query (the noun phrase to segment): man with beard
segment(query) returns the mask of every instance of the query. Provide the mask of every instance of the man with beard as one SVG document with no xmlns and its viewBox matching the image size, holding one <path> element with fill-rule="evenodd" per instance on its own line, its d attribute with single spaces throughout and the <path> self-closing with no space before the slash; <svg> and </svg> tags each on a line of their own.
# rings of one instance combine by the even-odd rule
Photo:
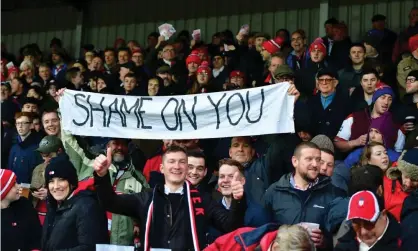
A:
<svg viewBox="0 0 418 251">
<path fill-rule="evenodd" d="M 266 137 L 265 141 L 270 143 L 269 147 L 266 154 L 257 158 L 254 142 L 251 137 L 233 137 L 230 142 L 229 157 L 238 162 L 245 167 L 244 173 L 246 181 L 244 186 L 246 191 L 246 199 L 248 207 L 245 218 L 245 225 L 256 227 L 263 225 L 269 222 L 269 218 L 264 209 L 263 195 L 270 185 L 272 183 L 280 179 L 281 176 L 291 171 L 292 167 L 289 161 L 293 150 L 299 141 L 297 137 L 293 134 L 279 134 Z"/>
<path fill-rule="evenodd" d="M 270 186 L 266 192 L 264 198 L 266 209 L 272 213 L 273 220 L 281 225 L 284 224 L 313 223 L 318 224 L 318 228 L 310 230 L 310 236 L 316 247 L 320 249 L 333 246 L 328 232 L 327 234 L 323 228 L 324 224 L 324 219 L 327 213 L 327 207 L 333 200 L 342 195 L 341 191 L 331 184 L 331 178 L 326 176 L 320 175 L 320 169 L 321 153 L 320 149 L 316 144 L 309 142 L 302 142 L 295 149 L 292 161 L 295 171 L 281 177 L 281 179 Z"/>
<path fill-rule="evenodd" d="M 64 60 L 65 54 L 63 50 L 58 48 L 58 49 L 53 50 L 52 53 L 51 57 L 53 65 L 52 70 L 52 74 L 54 78 L 58 81 L 64 81 L 65 79 L 65 73 L 67 69 L 67 64 L 65 64 Z"/>
<path fill-rule="evenodd" d="M 367 135 L 369 131 L 372 120 L 385 118 L 383 116 L 388 113 L 391 106 L 394 95 L 393 91 L 389 86 L 379 83 L 377 86 L 372 98 L 372 109 L 370 113 L 368 108 L 355 112 L 351 114 L 344 120 L 338 133 L 334 140 L 335 146 L 342 152 L 349 152 L 356 148 L 366 145 L 368 136 Z M 398 130 L 395 146 L 395 151 L 401 152 L 405 141 L 405 136 L 401 130 Z"/>
</svg>

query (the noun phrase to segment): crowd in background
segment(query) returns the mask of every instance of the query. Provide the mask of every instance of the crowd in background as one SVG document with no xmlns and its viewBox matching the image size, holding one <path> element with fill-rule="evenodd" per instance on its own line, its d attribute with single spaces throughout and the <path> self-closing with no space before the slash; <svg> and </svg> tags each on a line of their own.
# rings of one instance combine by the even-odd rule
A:
<svg viewBox="0 0 418 251">
<path fill-rule="evenodd" d="M 409 11 L 409 26 L 399 34 L 386 28 L 386 17 L 379 14 L 372 16 L 370 28 L 359 41 L 352 41 L 345 23 L 334 18 L 328 19 L 324 25 L 326 35 L 309 42 L 303 28 L 291 32 L 282 28 L 273 34 L 256 31 L 236 33 L 226 30 L 213 34 L 211 41 L 194 40 L 187 30 L 174 34 L 169 40 L 155 32 L 149 34 L 146 46 L 118 37 L 112 46 L 102 50 L 91 44 L 83 45 L 81 58 L 71 58 L 59 38 L 53 38 L 48 51 L 41 51 L 36 43 L 25 45 L 16 56 L 7 52 L 7 45 L 2 44 L 1 59 L 1 110 L 2 152 L 0 176 L 1 180 L 1 250 L 95 250 L 97 244 L 125 245 L 148 251 L 157 248 L 176 251 L 192 250 L 415 250 L 418 234 L 418 7 Z M 94 93 L 136 96 L 170 96 L 229 91 L 283 83 L 289 81 L 288 95 L 295 96 L 294 117 L 296 133 L 210 139 L 149 140 L 73 135 L 61 128 L 60 112 L 68 108 L 58 106 L 65 89 Z"/>
</svg>

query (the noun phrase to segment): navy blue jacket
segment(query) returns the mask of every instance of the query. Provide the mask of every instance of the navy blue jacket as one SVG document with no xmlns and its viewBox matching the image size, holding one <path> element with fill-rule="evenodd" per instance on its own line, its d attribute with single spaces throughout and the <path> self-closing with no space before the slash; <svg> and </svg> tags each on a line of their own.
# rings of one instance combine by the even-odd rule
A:
<svg viewBox="0 0 418 251">
<path fill-rule="evenodd" d="M 290 162 L 291 156 L 288 152 L 288 149 L 294 149 L 294 142 L 295 134 L 279 134 L 275 135 L 271 135 L 267 141 L 269 141 L 270 145 L 265 155 L 256 159 L 252 162 L 246 165 L 245 174 L 246 181 L 244 188 L 247 200 L 247 211 L 245 217 L 245 226 L 258 227 L 269 222 L 268 212 L 263 208 L 263 196 L 270 185 L 275 182 L 274 178 L 277 177 L 277 180 L 284 174 L 290 171 Z"/>
<path fill-rule="evenodd" d="M 8 160 L 8 168 L 16 174 L 17 178 L 17 183 L 30 183 L 33 171 L 35 167 L 43 162 L 41 155 L 35 151 L 38 148 L 41 137 L 36 132 L 32 131 L 30 135 L 22 142 L 19 135 L 17 135 L 18 142 L 12 146 Z"/>
<path fill-rule="evenodd" d="M 326 216 L 329 204 L 335 199 L 342 196 L 343 194 L 341 190 L 332 185 L 330 178 L 322 175 L 319 178 L 319 182 L 310 189 L 310 194 L 305 202 L 301 200 L 296 190 L 290 185 L 290 177 L 294 173 L 290 173 L 283 176 L 280 180 L 269 187 L 265 195 L 264 200 L 266 208 L 272 213 L 273 221 L 280 224 L 288 224 L 292 225 L 302 222 L 307 222 L 316 223 L 324 226 Z"/>
<path fill-rule="evenodd" d="M 332 141 L 338 133 L 338 132 L 345 118 L 349 115 L 350 111 L 350 106 L 348 100 L 348 93 L 346 92 L 337 90 L 335 96 L 332 101 L 326 109 L 323 108 L 321 101 L 321 94 L 319 93 L 308 100 L 308 108 L 309 106 L 313 115 L 311 119 L 312 130 L 314 135 L 323 134 L 328 136 Z"/>
</svg>

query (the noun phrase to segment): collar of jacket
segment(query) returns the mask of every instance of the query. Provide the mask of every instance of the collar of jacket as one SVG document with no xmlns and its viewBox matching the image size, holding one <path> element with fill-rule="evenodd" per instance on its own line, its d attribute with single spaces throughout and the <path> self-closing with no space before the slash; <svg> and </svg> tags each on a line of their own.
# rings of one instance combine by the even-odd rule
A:
<svg viewBox="0 0 418 251">
<path fill-rule="evenodd" d="M 277 190 L 281 190 L 292 191 L 293 189 L 292 185 L 290 183 L 290 176 L 294 174 L 293 173 L 289 173 L 287 174 L 282 176 L 278 182 L 276 184 L 275 189 Z M 309 189 L 313 191 L 322 189 L 329 185 L 331 182 L 331 178 L 323 175 L 318 175 L 319 179 L 318 183 Z"/>
<path fill-rule="evenodd" d="M 19 144 L 22 148 L 26 148 L 32 145 L 38 145 L 40 140 L 39 141 L 39 136 L 37 132 L 32 130 L 29 136 L 23 141 L 19 142 Z M 20 140 L 20 135 L 17 134 L 17 138 L 18 136 Z M 18 141 L 20 141 L 19 139 Z"/>
</svg>

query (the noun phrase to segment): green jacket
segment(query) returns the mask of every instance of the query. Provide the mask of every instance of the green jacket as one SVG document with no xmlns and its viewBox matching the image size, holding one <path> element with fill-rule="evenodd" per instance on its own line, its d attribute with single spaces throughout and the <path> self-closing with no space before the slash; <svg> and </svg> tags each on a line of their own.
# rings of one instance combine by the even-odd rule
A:
<svg viewBox="0 0 418 251">
<path fill-rule="evenodd" d="M 88 178 L 93 177 L 93 165 L 94 159 L 90 159 L 86 156 L 85 152 L 79 145 L 74 136 L 62 130 L 61 133 L 61 139 L 67 154 L 77 171 L 79 181 Z M 112 214 L 111 230 L 110 243 L 117 245 L 133 245 L 134 237 L 134 221 L 129 217 L 116 214 Z M 149 188 L 145 178 L 140 172 L 136 170 L 132 163 L 131 164 L 121 177 L 116 187 L 116 191 L 124 194 L 139 193 L 144 188 Z M 118 169 L 112 164 L 109 169 L 112 185 L 113 183 Z"/>
</svg>

